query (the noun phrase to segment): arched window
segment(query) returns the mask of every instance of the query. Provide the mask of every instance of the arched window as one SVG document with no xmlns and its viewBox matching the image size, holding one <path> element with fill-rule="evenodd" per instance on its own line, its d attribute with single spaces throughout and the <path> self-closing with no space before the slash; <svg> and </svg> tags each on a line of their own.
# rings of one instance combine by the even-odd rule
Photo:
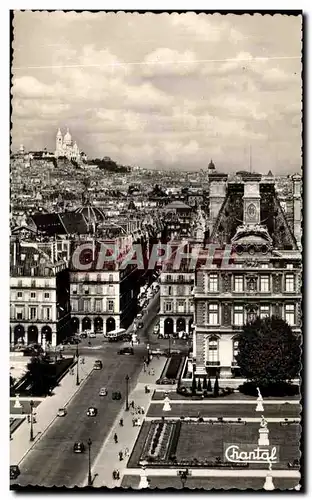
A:
<svg viewBox="0 0 312 500">
<path fill-rule="evenodd" d="M 219 341 L 218 337 L 214 336 L 212 336 L 207 339 L 207 358 L 208 364 L 217 364 L 219 360 Z"/>
<path fill-rule="evenodd" d="M 237 365 L 236 357 L 239 351 L 238 352 L 239 340 L 237 337 L 233 339 L 233 365 Z"/>
</svg>

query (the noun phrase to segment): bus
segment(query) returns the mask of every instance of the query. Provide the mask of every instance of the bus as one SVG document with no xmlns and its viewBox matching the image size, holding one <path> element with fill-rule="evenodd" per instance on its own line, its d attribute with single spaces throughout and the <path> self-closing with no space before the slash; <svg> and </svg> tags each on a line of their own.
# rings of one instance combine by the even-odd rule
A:
<svg viewBox="0 0 312 500">
<path fill-rule="evenodd" d="M 131 334 L 127 334 L 126 331 L 127 330 L 123 328 L 119 328 L 106 333 L 105 338 L 107 338 L 109 342 L 123 341 L 128 339 L 131 340 Z"/>
</svg>

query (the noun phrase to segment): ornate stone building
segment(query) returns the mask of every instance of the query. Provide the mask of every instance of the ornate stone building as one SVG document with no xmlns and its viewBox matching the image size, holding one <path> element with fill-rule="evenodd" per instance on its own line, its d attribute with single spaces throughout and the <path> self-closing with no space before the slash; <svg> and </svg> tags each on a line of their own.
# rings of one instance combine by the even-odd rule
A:
<svg viewBox="0 0 312 500">
<path fill-rule="evenodd" d="M 196 270 L 194 299 L 195 311 L 195 327 L 193 339 L 193 358 L 195 375 L 199 377 L 207 372 L 212 375 L 217 371 L 225 378 L 239 375 L 239 369 L 235 359 L 238 344 L 237 336 L 246 322 L 258 316 L 263 317 L 273 315 L 279 316 L 289 323 L 296 333 L 301 334 L 301 257 L 298 230 L 296 239 L 277 200 L 272 183 L 261 183 L 261 176 L 251 175 L 232 184 L 228 183 L 225 198 L 212 230 L 212 240 L 221 248 L 224 243 L 231 246 L 231 259 L 227 265 L 219 259 L 214 259 L 211 264 Z M 294 221 L 294 229 L 298 225 L 298 221 Z M 299 182 L 296 177 L 293 182 Z"/>
</svg>

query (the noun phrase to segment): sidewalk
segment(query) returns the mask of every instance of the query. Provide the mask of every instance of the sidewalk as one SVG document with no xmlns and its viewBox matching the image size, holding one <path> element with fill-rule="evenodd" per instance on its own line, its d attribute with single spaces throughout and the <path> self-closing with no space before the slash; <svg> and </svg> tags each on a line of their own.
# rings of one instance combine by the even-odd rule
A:
<svg viewBox="0 0 312 500">
<path fill-rule="evenodd" d="M 53 390 L 53 396 L 45 398 L 35 410 L 36 416 L 36 423 L 34 423 L 34 434 L 35 440 L 30 443 L 30 424 L 27 423 L 27 417 L 14 433 L 10 442 L 10 465 L 18 465 L 24 458 L 32 447 L 38 442 L 57 417 L 57 412 L 59 408 L 65 407 L 79 390 L 81 386 L 89 376 L 93 369 L 94 359 L 84 356 L 85 360 L 85 364 L 79 364 L 79 371 L 80 385 L 76 386 L 76 367 L 74 367 L 74 375 L 68 374 L 61 380 L 60 385 Z"/>
<path fill-rule="evenodd" d="M 127 413 L 124 406 L 123 406 L 100 452 L 92 466 L 92 475 L 94 479 L 93 486 L 97 487 L 102 486 L 106 486 L 110 488 L 120 486 L 124 474 L 128 474 L 127 468 L 127 463 L 140 431 L 141 427 L 137 426 L 133 427 L 132 423 L 133 415 L 130 409 Z M 142 424 L 149 407 L 154 390 L 157 387 L 155 383 L 162 373 L 167 358 L 159 358 L 153 357 L 146 371 L 142 370 L 138 378 L 138 382 L 135 388 L 129 395 L 129 403 L 133 400 L 136 406 L 144 407 L 145 415 L 135 415 L 135 417 L 140 418 Z M 124 454 L 126 447 L 129 451 L 129 456 L 120 461 L 118 455 L 121 450 Z M 118 469 L 120 473 L 120 481 L 113 480 L 112 475 L 114 469 Z M 151 393 L 145 394 L 145 385 L 149 385 Z M 118 444 L 115 443 L 113 437 L 116 432 L 118 439 Z M 154 368 L 154 375 L 149 375 L 148 371 Z M 124 426 L 120 427 L 119 422 L 122 417 Z M 87 477 L 84 483 L 80 486 L 86 486 L 87 482 Z"/>
</svg>

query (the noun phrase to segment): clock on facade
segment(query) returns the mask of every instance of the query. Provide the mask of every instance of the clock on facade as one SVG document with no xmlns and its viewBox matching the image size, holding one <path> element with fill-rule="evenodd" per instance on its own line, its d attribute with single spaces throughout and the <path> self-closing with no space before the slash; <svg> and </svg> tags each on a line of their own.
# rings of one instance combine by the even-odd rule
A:
<svg viewBox="0 0 312 500">
<path fill-rule="evenodd" d="M 251 219 L 255 219 L 257 214 L 256 207 L 254 204 L 249 204 L 248 208 L 247 209 L 247 214 L 250 220 Z"/>
</svg>

